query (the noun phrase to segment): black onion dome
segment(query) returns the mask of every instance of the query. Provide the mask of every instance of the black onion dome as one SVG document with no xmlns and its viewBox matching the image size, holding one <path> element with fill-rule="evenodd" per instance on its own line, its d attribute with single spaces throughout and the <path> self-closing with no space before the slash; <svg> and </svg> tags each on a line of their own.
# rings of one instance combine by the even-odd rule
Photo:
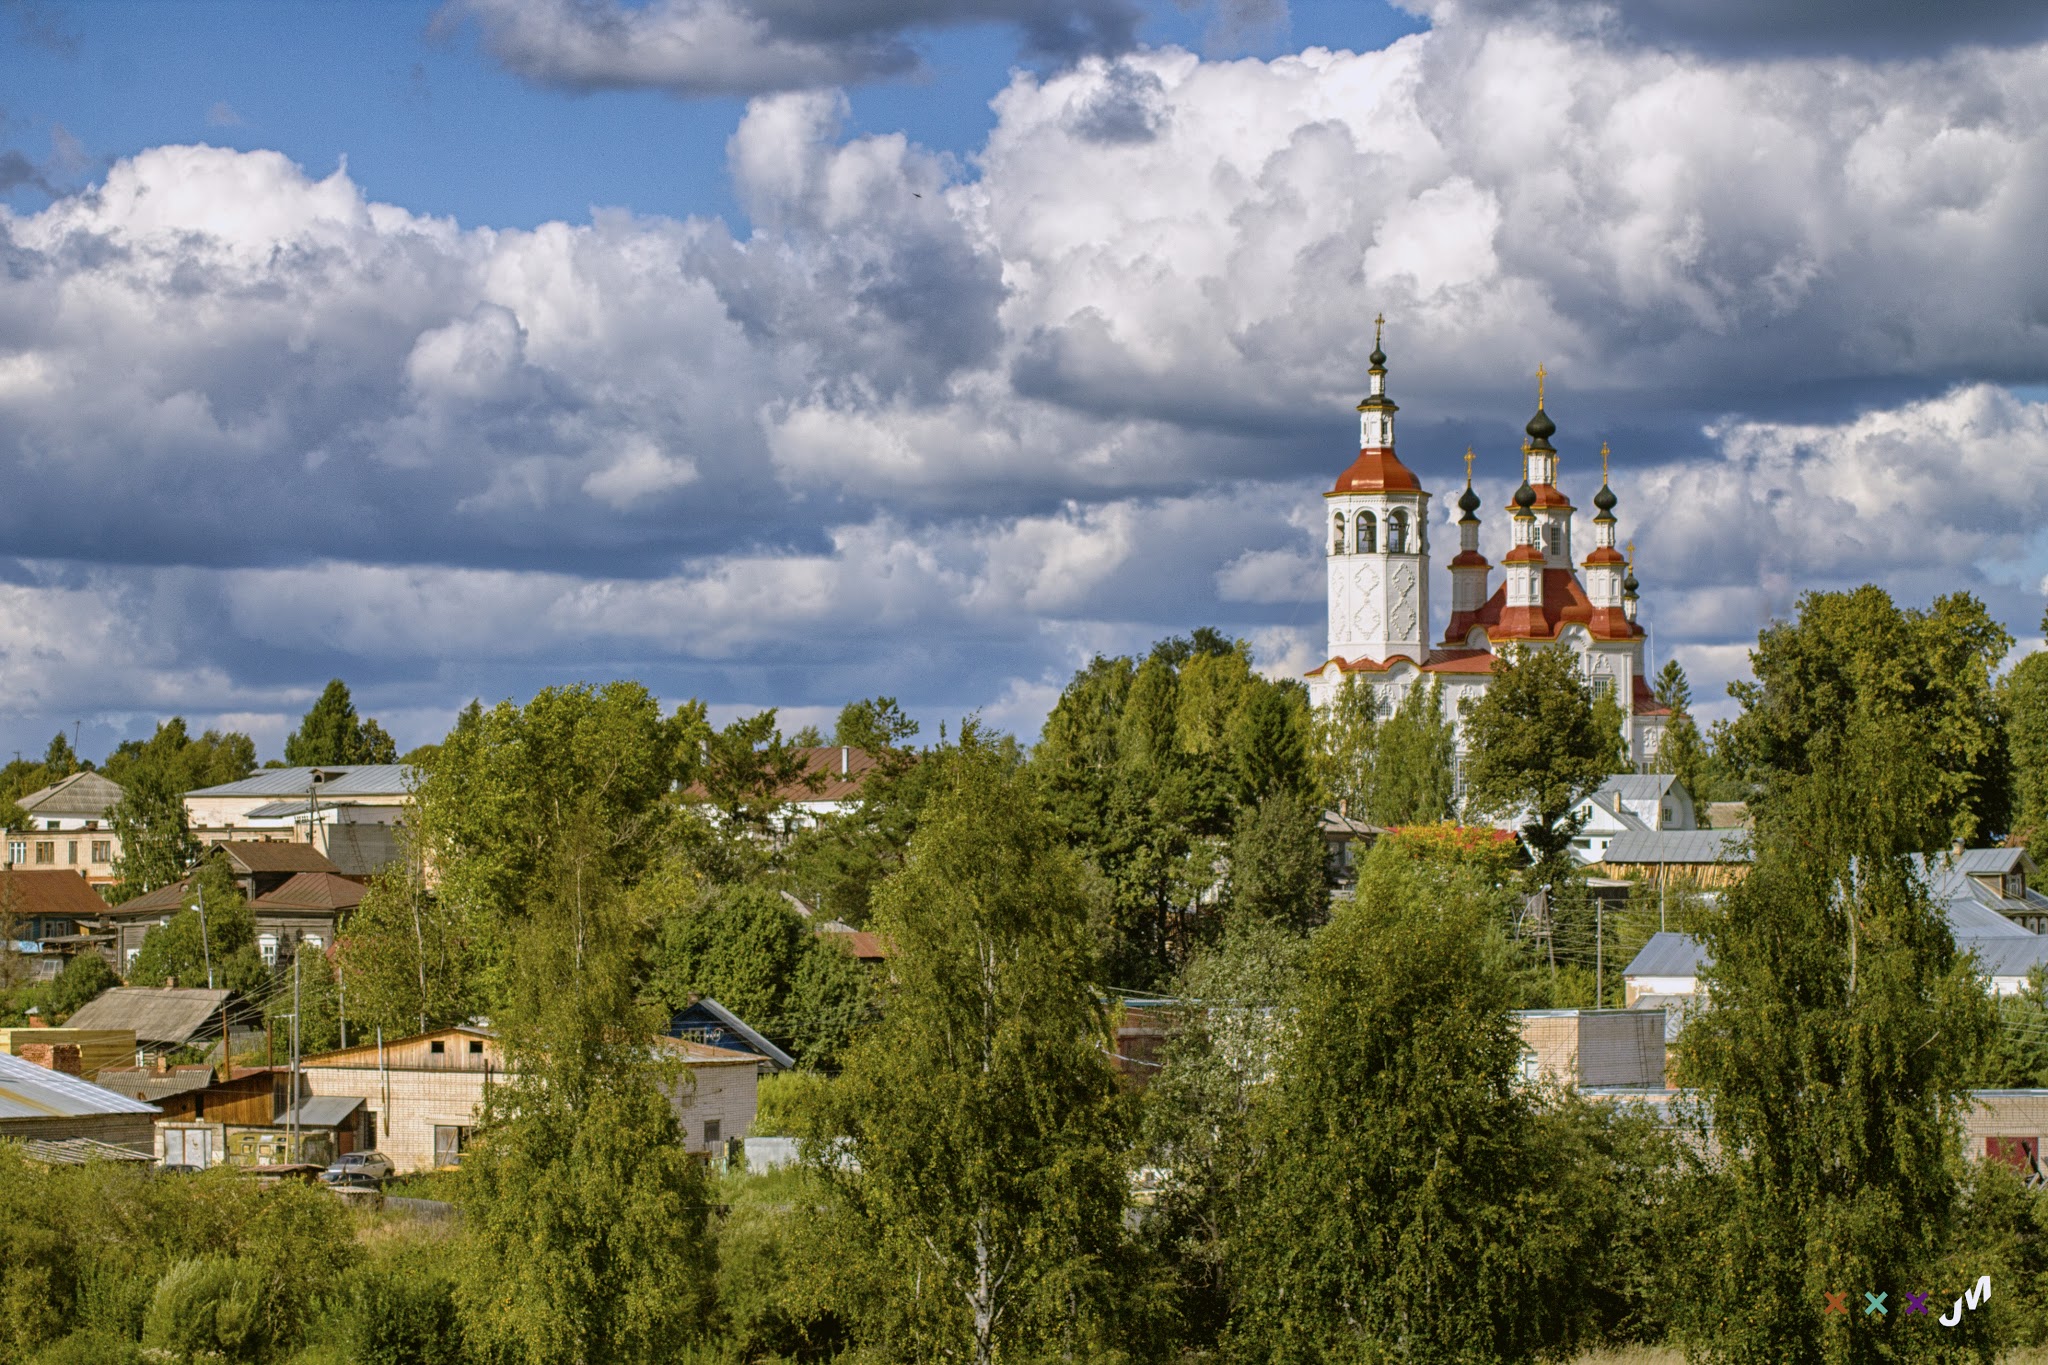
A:
<svg viewBox="0 0 2048 1365">
<path fill-rule="evenodd" d="M 1625 596 L 1636 596 L 1639 584 L 1631 568 L 1624 579 L 1622 584 Z"/>
<path fill-rule="evenodd" d="M 1533 441 L 1545 442 L 1556 433 L 1557 427 L 1540 406 L 1525 428 L 1526 433 Z"/>
<path fill-rule="evenodd" d="M 1368 357 L 1371 367 L 1375 369 L 1380 369 L 1384 368 L 1387 358 L 1376 341 L 1375 349 Z"/>
<path fill-rule="evenodd" d="M 1514 495 L 1514 502 L 1517 507 L 1526 510 L 1532 508 L 1536 500 L 1535 490 L 1528 482 L 1526 477 Z"/>
<path fill-rule="evenodd" d="M 1469 482 L 1457 502 L 1460 509 L 1469 516 L 1476 513 L 1481 505 L 1481 500 Z"/>
<path fill-rule="evenodd" d="M 1610 513 L 1617 504 L 1619 500 L 1604 481 L 1593 501 L 1598 509 L 1603 513 Z"/>
</svg>

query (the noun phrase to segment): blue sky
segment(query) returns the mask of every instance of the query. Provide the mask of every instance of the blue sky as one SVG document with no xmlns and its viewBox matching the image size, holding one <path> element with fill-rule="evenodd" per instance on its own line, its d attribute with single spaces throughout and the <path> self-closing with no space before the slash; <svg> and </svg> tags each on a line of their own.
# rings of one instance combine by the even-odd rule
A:
<svg viewBox="0 0 2048 1365">
<path fill-rule="evenodd" d="M 2048 289 L 2034 230 L 2048 199 L 2048 27 L 2037 5 L 1963 0 L 1935 34 L 1904 4 L 1653 0 L 1209 0 L 455 0 L 446 4 L 7 3 L 0 24 L 0 753 L 81 721 L 89 755 L 170 715 L 250 730 L 267 756 L 330 675 L 408 743 L 435 738 L 461 704 L 581 679 L 640 677 L 667 698 L 824 721 L 849 698 L 891 692 L 930 724 L 974 710 L 1029 737 L 1066 677 L 1089 656 L 1214 623 L 1245 636 L 1276 674 L 1321 661 L 1320 489 L 1350 460 L 1372 315 L 1385 311 L 1404 456 L 1448 510 L 1471 443 L 1495 546 L 1537 362 L 1549 365 L 1566 488 L 1584 502 L 1605 439 L 1660 656 L 1681 658 L 1708 699 L 1741 672 L 1746 644 L 1805 590 L 1880 581 L 1908 602 L 1973 590 L 2032 648 L 2048 566 Z"/>
</svg>

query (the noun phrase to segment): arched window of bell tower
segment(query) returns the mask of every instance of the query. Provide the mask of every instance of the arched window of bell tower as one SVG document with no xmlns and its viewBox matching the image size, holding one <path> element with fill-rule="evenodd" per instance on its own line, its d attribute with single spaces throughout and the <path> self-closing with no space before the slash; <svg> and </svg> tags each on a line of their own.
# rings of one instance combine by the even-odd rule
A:
<svg viewBox="0 0 2048 1365">
<path fill-rule="evenodd" d="M 1332 554 L 1343 554 L 1346 548 L 1345 537 L 1345 518 L 1343 513 L 1339 512 L 1334 516 Z"/>
<path fill-rule="evenodd" d="M 1362 511 L 1355 517 L 1356 548 L 1359 553 L 1371 553 L 1376 549 L 1377 521 L 1373 513 L 1369 511 Z"/>
<path fill-rule="evenodd" d="M 1395 554 L 1407 553 L 1408 516 L 1404 510 L 1396 509 L 1388 514 L 1387 525 L 1387 552 Z"/>
</svg>

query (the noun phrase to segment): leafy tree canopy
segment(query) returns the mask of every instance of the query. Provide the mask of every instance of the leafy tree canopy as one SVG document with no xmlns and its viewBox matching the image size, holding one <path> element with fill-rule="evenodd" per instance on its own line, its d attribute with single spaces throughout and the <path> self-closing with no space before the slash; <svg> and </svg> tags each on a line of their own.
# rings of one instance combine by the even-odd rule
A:
<svg viewBox="0 0 2048 1365">
<path fill-rule="evenodd" d="M 1801 597 L 1797 619 L 1766 628 L 1750 656 L 1754 680 L 1729 685 L 1742 713 L 1719 733 L 1717 748 L 1738 774 L 1756 788 L 1753 812 L 1783 800 L 1790 789 L 1849 749 L 1851 732 L 1859 727 L 1889 727 L 1901 748 L 1918 750 L 1926 761 L 1928 781 L 1908 812 L 1907 847 L 1933 852 L 1956 840 L 1981 844 L 2005 832 L 2011 820 L 2012 797 L 2006 733 L 1993 690 L 1993 671 L 2013 642 L 1975 598 L 1963 592 L 1938 598 L 1928 610 L 1902 609 L 1882 589 L 1867 585 L 1850 592 L 1815 592 Z"/>
<path fill-rule="evenodd" d="M 1567 867 L 1569 843 L 1578 830 L 1571 810 L 1612 771 L 1616 743 L 1567 651 L 1553 648 L 1515 651 L 1497 656 L 1491 687 L 1465 712 L 1467 805 L 1474 814 L 1489 816 L 1521 815 L 1523 836 L 1536 862 L 1536 877 L 1543 882 L 1555 881 Z"/>
<path fill-rule="evenodd" d="M 398 760 L 394 741 L 374 719 L 359 717 L 346 684 L 339 677 L 330 681 L 323 692 L 284 743 L 285 765 L 291 767 L 393 763 Z"/>
<path fill-rule="evenodd" d="M 129 985 L 162 986 L 173 980 L 185 987 L 206 986 L 209 961 L 218 987 L 260 996 L 269 984 L 270 974 L 255 947 L 254 919 L 222 856 L 206 858 L 191 876 L 183 901 L 185 908 L 146 934 L 129 975 Z M 196 907 L 204 897 L 204 936 L 201 931 L 202 915 Z"/>
<path fill-rule="evenodd" d="M 879 757 L 901 748 L 905 742 L 919 734 L 919 724 L 903 713 L 894 697 L 880 696 L 849 703 L 840 712 L 831 743 L 864 750 Z"/>
</svg>

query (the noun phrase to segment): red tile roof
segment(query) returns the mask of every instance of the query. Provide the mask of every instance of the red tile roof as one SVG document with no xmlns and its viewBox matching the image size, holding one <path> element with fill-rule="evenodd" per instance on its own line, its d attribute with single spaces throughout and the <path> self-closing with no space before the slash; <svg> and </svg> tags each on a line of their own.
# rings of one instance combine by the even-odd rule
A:
<svg viewBox="0 0 2048 1365">
<path fill-rule="evenodd" d="M 1594 608 L 1572 570 L 1551 568 L 1543 571 L 1543 605 L 1539 608 L 1508 608 L 1504 582 L 1477 611 L 1453 613 L 1443 639 L 1446 646 L 1462 645 L 1474 625 L 1485 628 L 1489 642 L 1554 639 L 1565 624 L 1583 625 L 1593 638 L 1607 640 L 1632 639 L 1644 633 L 1638 625 L 1627 620 L 1623 611 L 1616 608 Z"/>
</svg>

